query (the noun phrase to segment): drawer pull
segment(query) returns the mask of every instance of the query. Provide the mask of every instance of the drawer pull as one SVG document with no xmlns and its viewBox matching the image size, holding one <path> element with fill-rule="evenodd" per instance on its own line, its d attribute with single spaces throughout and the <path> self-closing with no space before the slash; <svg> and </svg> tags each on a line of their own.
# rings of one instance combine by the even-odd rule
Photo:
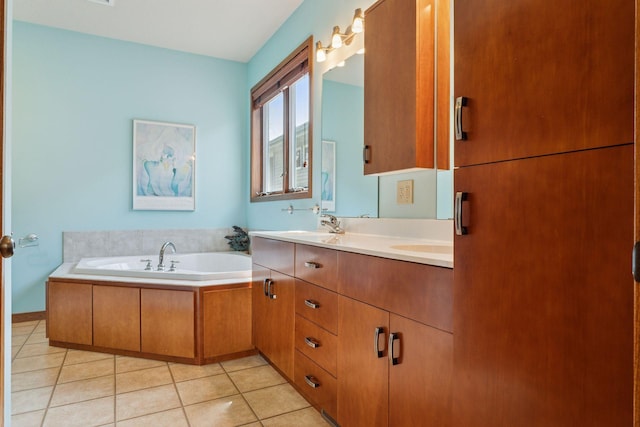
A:
<svg viewBox="0 0 640 427">
<path fill-rule="evenodd" d="M 311 337 L 305 337 L 305 343 L 310 347 L 315 349 L 321 346 L 320 342 L 319 342 L 315 339 Z"/>
<path fill-rule="evenodd" d="M 272 279 L 268 279 L 267 285 L 267 296 L 271 299 L 276 299 L 277 297 L 277 295 L 273 293 L 273 288 L 274 282 Z"/>
<path fill-rule="evenodd" d="M 305 267 L 313 269 L 317 269 L 321 268 L 321 265 L 319 263 L 310 261 L 308 261 L 304 263 L 304 265 Z"/>
<path fill-rule="evenodd" d="M 267 278 L 266 277 L 263 281 L 263 292 L 264 296 L 269 296 L 267 288 L 268 284 L 269 283 L 271 279 Z"/>
<path fill-rule="evenodd" d="M 320 304 L 313 300 L 307 299 L 303 302 L 305 302 L 305 305 L 313 309 L 317 309 L 320 308 Z"/>
<path fill-rule="evenodd" d="M 390 363 L 393 365 L 395 365 L 399 364 L 399 357 L 396 356 L 395 346 L 396 342 L 400 345 L 400 338 L 399 333 L 390 333 L 389 338 L 388 346 L 389 350 L 388 354 Z"/>
<path fill-rule="evenodd" d="M 321 385 L 320 383 L 314 376 L 310 375 L 306 375 L 304 378 L 306 383 L 311 387 L 313 388 L 317 388 Z"/>
<path fill-rule="evenodd" d="M 384 327 L 376 327 L 374 331 L 374 351 L 377 358 L 382 358 L 384 355 L 384 350 L 380 350 L 379 343 L 379 341 L 380 335 L 384 335 Z"/>
</svg>

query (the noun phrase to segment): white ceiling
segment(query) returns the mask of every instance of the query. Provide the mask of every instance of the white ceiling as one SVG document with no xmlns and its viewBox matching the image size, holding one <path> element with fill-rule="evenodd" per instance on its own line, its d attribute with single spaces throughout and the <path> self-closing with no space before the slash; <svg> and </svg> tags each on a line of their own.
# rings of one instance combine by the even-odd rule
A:
<svg viewBox="0 0 640 427">
<path fill-rule="evenodd" d="M 254 55 L 304 0 L 112 0 L 113 6 L 100 4 L 87 0 L 13 0 L 13 18 L 18 20 L 101 36 L 242 62 L 248 62 Z"/>
</svg>

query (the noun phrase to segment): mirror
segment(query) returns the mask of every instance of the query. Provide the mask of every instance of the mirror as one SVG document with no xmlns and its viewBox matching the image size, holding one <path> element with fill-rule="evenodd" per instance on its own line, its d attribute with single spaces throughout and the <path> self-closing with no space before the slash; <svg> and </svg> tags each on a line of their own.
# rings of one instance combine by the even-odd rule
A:
<svg viewBox="0 0 640 427">
<path fill-rule="evenodd" d="M 365 216 L 378 217 L 378 177 L 363 175 L 362 152 L 364 144 L 364 55 L 355 54 L 346 59 L 344 67 L 336 67 L 323 74 L 322 89 L 322 158 L 321 162 L 322 204 L 323 210 L 336 216 L 349 217 Z"/>
<path fill-rule="evenodd" d="M 453 208 L 453 169 L 445 170 L 426 170 L 379 176 L 381 177 L 363 175 L 362 150 L 364 143 L 364 55 L 355 54 L 346 59 L 344 67 L 334 67 L 323 74 L 321 106 L 323 151 L 321 160 L 322 186 L 322 208 L 334 215 L 344 217 L 356 217 L 361 216 L 395 218 L 427 218 L 447 219 L 452 218 Z M 411 181 L 414 199 L 412 204 L 398 204 L 396 199 L 398 181 Z"/>
</svg>

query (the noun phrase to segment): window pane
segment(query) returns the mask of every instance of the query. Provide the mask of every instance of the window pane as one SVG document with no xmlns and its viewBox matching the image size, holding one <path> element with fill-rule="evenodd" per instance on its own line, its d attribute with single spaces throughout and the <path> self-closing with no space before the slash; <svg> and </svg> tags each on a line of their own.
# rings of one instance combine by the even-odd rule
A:
<svg viewBox="0 0 640 427">
<path fill-rule="evenodd" d="M 309 161 L 308 151 L 309 145 L 309 77 L 307 73 L 290 87 L 290 121 L 292 128 L 290 132 L 292 136 L 290 146 L 290 174 L 289 185 L 291 190 L 307 189 L 309 177 L 308 171 Z"/>
<path fill-rule="evenodd" d="M 264 186 L 263 191 L 268 192 L 272 192 L 283 191 L 284 187 L 283 177 L 284 175 L 284 143 L 283 139 L 284 109 L 283 94 L 281 93 L 267 103 L 263 106 L 263 115 L 264 131 L 263 140 L 267 142 L 263 154 L 263 182 Z"/>
</svg>

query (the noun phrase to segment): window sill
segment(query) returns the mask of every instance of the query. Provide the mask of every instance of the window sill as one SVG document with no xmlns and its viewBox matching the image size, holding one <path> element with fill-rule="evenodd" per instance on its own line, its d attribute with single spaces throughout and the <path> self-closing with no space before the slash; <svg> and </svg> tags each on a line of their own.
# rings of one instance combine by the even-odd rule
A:
<svg viewBox="0 0 640 427">
<path fill-rule="evenodd" d="M 311 191 L 298 191 L 300 192 L 281 193 L 265 195 L 255 196 L 251 196 L 251 203 L 256 202 L 262 202 L 275 201 L 286 200 L 303 199 L 312 197 Z"/>
</svg>

